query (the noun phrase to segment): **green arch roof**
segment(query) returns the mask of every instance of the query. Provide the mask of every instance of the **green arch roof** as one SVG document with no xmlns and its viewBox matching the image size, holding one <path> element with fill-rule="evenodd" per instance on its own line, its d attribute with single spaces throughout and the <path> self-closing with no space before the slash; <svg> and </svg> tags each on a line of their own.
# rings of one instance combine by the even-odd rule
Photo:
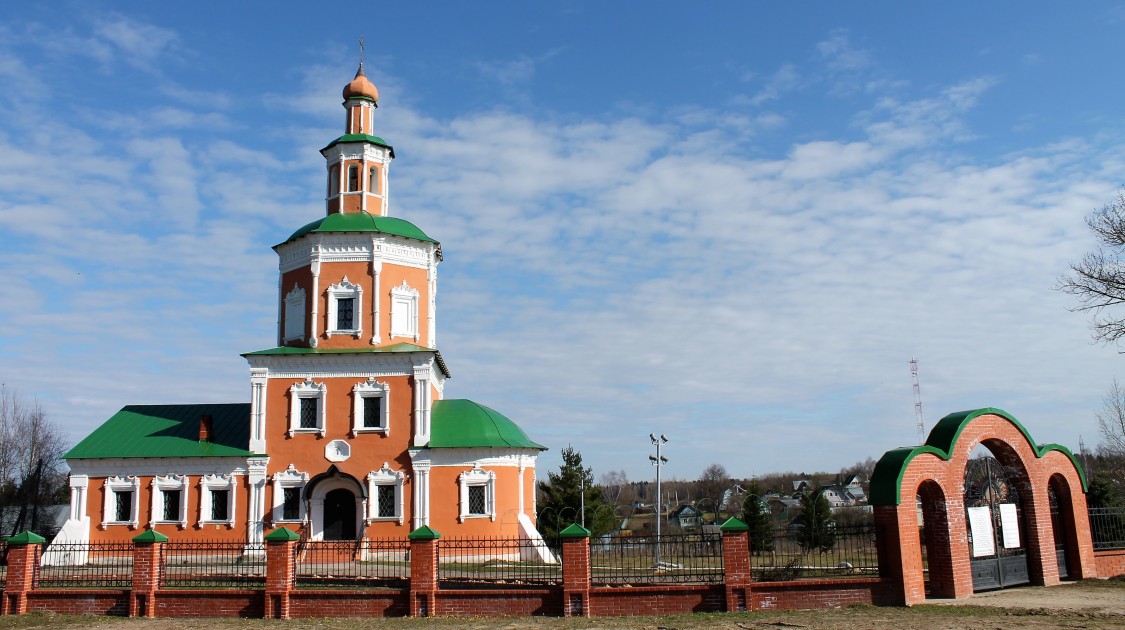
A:
<svg viewBox="0 0 1125 630">
<path fill-rule="evenodd" d="M 373 215 L 365 212 L 356 213 L 334 213 L 301 227 L 278 246 L 285 244 L 312 233 L 383 233 L 433 243 L 437 242 L 411 223 L 400 218 Z"/>
<path fill-rule="evenodd" d="M 1079 474 L 1084 492 L 1088 490 L 1085 472 L 1071 451 L 1063 445 L 1053 443 L 1037 445 L 1023 425 L 1011 415 L 998 408 L 987 407 L 979 409 L 951 413 L 940 420 L 933 428 L 923 445 L 912 447 L 902 447 L 888 451 L 879 460 L 872 475 L 870 491 L 870 504 L 875 505 L 899 505 L 901 501 L 901 487 L 902 477 L 910 461 L 919 454 L 931 453 L 946 461 L 952 458 L 954 446 L 966 426 L 977 417 L 988 414 L 1000 416 L 1011 422 L 1023 435 L 1039 459 L 1052 450 L 1061 452 L 1071 460 Z"/>
<path fill-rule="evenodd" d="M 431 414 L 431 434 L 429 448 L 470 448 L 475 447 L 498 448 L 524 448 L 542 450 L 548 450 L 543 446 L 530 440 L 521 428 L 504 415 L 488 407 L 466 399 L 445 399 L 434 402 Z"/>
</svg>

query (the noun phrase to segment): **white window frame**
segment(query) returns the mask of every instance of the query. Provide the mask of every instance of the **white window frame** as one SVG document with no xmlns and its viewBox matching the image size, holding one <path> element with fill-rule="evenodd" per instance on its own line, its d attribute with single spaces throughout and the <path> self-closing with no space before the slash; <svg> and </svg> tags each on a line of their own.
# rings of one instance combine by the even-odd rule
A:
<svg viewBox="0 0 1125 630">
<path fill-rule="evenodd" d="M 201 477 L 199 482 L 200 490 L 200 506 L 198 526 L 215 525 L 226 525 L 233 528 L 236 518 L 235 510 L 237 503 L 236 499 L 237 477 L 230 474 L 209 474 Z M 228 490 L 227 503 L 227 520 L 215 520 L 211 518 L 213 498 L 213 491 Z"/>
<path fill-rule="evenodd" d="M 496 520 L 495 483 L 496 476 L 494 471 L 484 471 L 478 463 L 472 470 L 462 472 L 458 477 L 460 488 L 459 522 L 463 522 L 467 519 L 488 518 L 492 521 Z M 485 514 L 469 514 L 469 487 L 478 487 L 483 486 L 485 495 Z"/>
<path fill-rule="evenodd" d="M 140 478 L 133 476 L 113 476 L 107 478 L 104 483 L 104 497 L 102 530 L 111 525 L 124 525 L 136 530 L 139 524 L 139 498 Z M 116 494 L 120 491 L 132 491 L 131 514 L 131 519 L 126 521 L 111 520 L 110 515 L 116 516 Z"/>
<path fill-rule="evenodd" d="M 287 469 L 273 475 L 273 523 L 305 523 L 307 519 L 305 501 L 299 501 L 299 514 L 296 520 L 284 518 L 284 488 L 305 488 L 309 479 L 309 474 L 297 470 L 291 463 Z"/>
<path fill-rule="evenodd" d="M 389 436 L 389 387 L 385 382 L 376 381 L 374 377 L 370 377 L 365 381 L 358 383 L 353 387 L 353 409 L 352 438 L 361 433 L 381 433 Z M 364 400 L 369 398 L 382 398 L 380 427 L 364 427 Z"/>
<path fill-rule="evenodd" d="M 328 298 L 327 313 L 328 321 L 325 333 L 328 338 L 335 334 L 349 334 L 359 338 L 362 334 L 363 311 L 362 302 L 362 287 L 358 284 L 351 283 L 345 274 L 340 283 L 331 285 L 326 290 Z M 353 329 L 337 329 L 337 300 L 342 299 L 350 298 L 354 300 L 353 321 Z"/>
<path fill-rule="evenodd" d="M 401 285 L 393 287 L 390 292 L 391 296 L 390 313 L 390 326 L 389 337 L 406 337 L 411 338 L 415 341 L 419 340 L 418 308 L 419 292 L 408 285 L 407 281 L 404 279 Z M 406 329 L 402 328 L 399 315 L 405 310 L 405 321 Z"/>
<path fill-rule="evenodd" d="M 324 436 L 326 431 L 326 383 L 316 383 L 309 377 L 304 381 L 293 384 L 290 388 L 290 421 L 287 436 L 291 437 L 297 433 L 314 433 Z M 301 411 L 300 406 L 300 401 L 307 398 L 317 399 L 317 428 L 300 428 L 300 422 Z"/>
<path fill-rule="evenodd" d="M 305 290 L 295 283 L 293 289 L 284 297 L 284 310 L 283 343 L 295 339 L 303 339 L 305 334 L 305 319 L 307 306 Z"/>
<path fill-rule="evenodd" d="M 371 472 L 367 475 L 368 489 L 368 522 L 393 521 L 402 526 L 404 520 L 404 485 L 405 475 L 402 470 L 392 472 L 388 462 L 384 462 L 381 470 Z M 379 516 L 378 509 L 378 490 L 379 486 L 393 486 L 395 490 L 395 508 L 396 512 L 394 516 Z"/>
<path fill-rule="evenodd" d="M 170 474 L 162 476 L 154 476 L 150 485 L 151 493 L 151 513 L 150 524 L 178 525 L 181 529 L 187 527 L 187 500 L 189 489 L 188 479 L 185 475 Z M 164 491 L 180 491 L 178 514 L 179 518 L 175 520 L 164 520 Z"/>
</svg>

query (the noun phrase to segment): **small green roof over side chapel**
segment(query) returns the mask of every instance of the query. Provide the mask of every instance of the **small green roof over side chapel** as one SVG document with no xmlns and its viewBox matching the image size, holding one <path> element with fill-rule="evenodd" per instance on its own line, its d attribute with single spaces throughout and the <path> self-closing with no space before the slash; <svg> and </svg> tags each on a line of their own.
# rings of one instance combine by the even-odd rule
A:
<svg viewBox="0 0 1125 630">
<path fill-rule="evenodd" d="M 275 248 L 307 235 L 315 233 L 382 233 L 432 243 L 438 243 L 412 223 L 399 218 L 374 215 L 366 212 L 353 212 L 351 213 L 334 213 L 305 225 L 296 231 L 282 243 Z"/>
<path fill-rule="evenodd" d="M 431 414 L 431 434 L 429 448 L 521 448 L 543 450 L 547 448 L 529 439 L 523 430 L 511 420 L 499 412 L 488 407 L 466 399 L 445 399 L 434 402 Z"/>
<path fill-rule="evenodd" d="M 64 459 L 202 457 L 243 457 L 254 455 L 249 449 L 250 403 L 245 403 L 225 404 L 129 405 L 120 410 L 64 455 Z M 198 440 L 200 420 L 205 414 L 211 417 L 210 440 Z"/>
</svg>

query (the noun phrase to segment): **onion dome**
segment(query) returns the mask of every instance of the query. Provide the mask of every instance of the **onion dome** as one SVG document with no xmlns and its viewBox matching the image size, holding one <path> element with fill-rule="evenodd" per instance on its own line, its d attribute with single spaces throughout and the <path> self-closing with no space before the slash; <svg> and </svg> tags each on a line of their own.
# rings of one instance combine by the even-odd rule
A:
<svg viewBox="0 0 1125 630">
<path fill-rule="evenodd" d="M 344 87 L 342 94 L 344 99 L 359 97 L 378 101 L 378 91 L 375 85 L 365 76 L 362 63 L 360 65 L 354 79 Z"/>
</svg>

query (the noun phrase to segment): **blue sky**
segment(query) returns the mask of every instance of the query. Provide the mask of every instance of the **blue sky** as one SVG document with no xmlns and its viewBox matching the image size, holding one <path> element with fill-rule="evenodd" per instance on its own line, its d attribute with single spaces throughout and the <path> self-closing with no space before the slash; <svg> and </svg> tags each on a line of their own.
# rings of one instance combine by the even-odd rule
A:
<svg viewBox="0 0 1125 630">
<path fill-rule="evenodd" d="M 382 91 L 376 126 L 399 155 L 391 170 L 392 211 L 443 242 L 437 341 L 454 374 L 446 396 L 471 398 L 505 412 L 551 450 L 540 461 L 544 469 L 557 467 L 560 447 L 573 444 L 598 473 L 623 468 L 633 479 L 648 478 L 649 431 L 668 433 L 669 476 L 693 478 L 715 461 L 737 476 L 774 471 L 832 470 L 917 440 L 908 359 L 919 357 L 927 428 L 945 413 L 990 405 L 1009 410 L 1041 441 L 1097 444 L 1095 412 L 1121 361 L 1116 349 L 1091 344 L 1085 316 L 1067 311 L 1073 300 L 1050 287 L 1094 243 L 1082 220 L 1125 183 L 1125 91 L 1110 68 L 1125 55 L 1125 5 L 996 2 L 979 5 L 717 3 L 696 11 L 680 3 L 437 3 L 403 7 L 369 4 L 346 16 L 323 5 L 95 3 L 10 6 L 0 32 L 0 381 L 39 400 L 75 441 L 126 403 L 248 401 L 247 366 L 238 355 L 273 343 L 277 260 L 269 247 L 323 212 L 323 147 L 343 126 L 338 93 L 355 71 L 358 35 L 366 37 L 368 75 Z"/>
</svg>

